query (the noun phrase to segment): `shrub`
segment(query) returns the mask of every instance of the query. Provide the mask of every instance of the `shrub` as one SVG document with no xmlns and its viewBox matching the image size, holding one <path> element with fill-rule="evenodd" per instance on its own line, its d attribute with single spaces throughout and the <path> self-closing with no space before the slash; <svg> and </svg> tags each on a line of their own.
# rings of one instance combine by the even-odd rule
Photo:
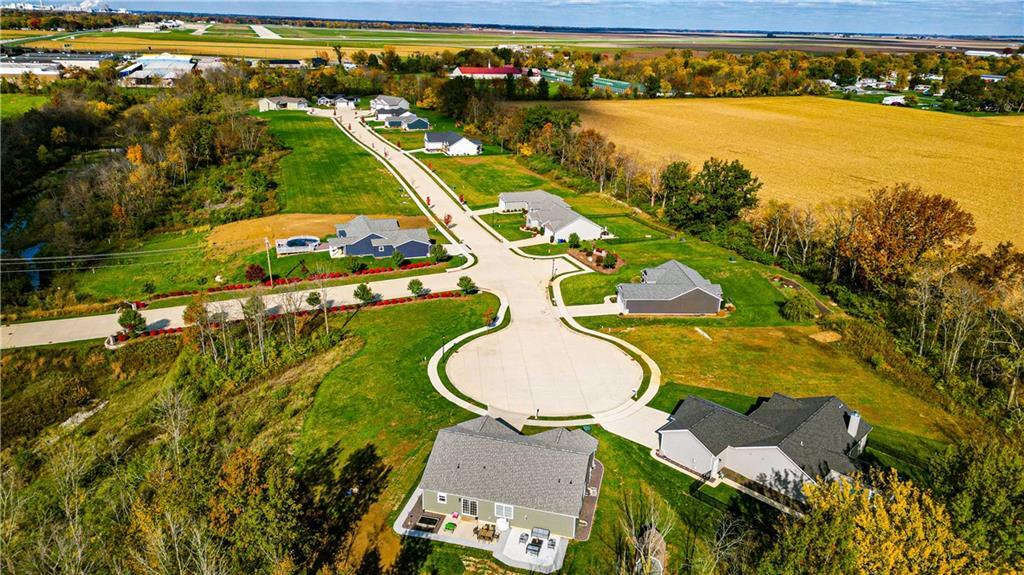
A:
<svg viewBox="0 0 1024 575">
<path fill-rule="evenodd" d="M 255 282 L 263 281 L 266 276 L 265 270 L 258 264 L 253 263 L 246 267 L 245 276 L 248 281 Z"/>
<path fill-rule="evenodd" d="M 613 269 L 617 262 L 617 256 L 613 253 L 607 252 L 603 259 L 602 266 L 606 269 Z"/>
<path fill-rule="evenodd" d="M 568 239 L 568 244 L 570 248 L 579 248 L 581 244 L 581 240 L 577 233 L 571 233 Z"/>
<path fill-rule="evenodd" d="M 472 279 L 468 276 L 463 276 L 459 278 L 457 285 L 461 289 L 463 293 L 468 294 L 475 293 L 478 289 Z"/>
<path fill-rule="evenodd" d="M 142 315 L 136 310 L 129 307 L 124 309 L 121 313 L 118 319 L 119 325 L 126 331 L 132 333 L 137 333 L 142 331 L 146 327 L 146 322 Z"/>
<path fill-rule="evenodd" d="M 418 297 L 423 293 L 424 287 L 422 281 L 418 279 L 411 279 L 408 284 L 408 289 L 413 295 Z"/>
<path fill-rule="evenodd" d="M 443 245 L 439 244 L 433 244 L 429 250 L 429 256 L 432 261 L 436 263 L 447 261 L 450 257 L 447 251 Z"/>
<path fill-rule="evenodd" d="M 391 259 L 393 267 L 397 269 L 401 267 L 405 263 L 406 259 L 403 253 L 397 250 L 392 253 L 390 260 Z"/>
<path fill-rule="evenodd" d="M 354 296 L 361 302 L 364 304 L 368 304 L 372 302 L 376 299 L 376 296 L 366 283 L 359 284 L 354 292 Z"/>
<path fill-rule="evenodd" d="M 813 297 L 805 291 L 801 290 L 783 304 L 781 311 L 781 315 L 785 318 L 791 321 L 805 321 L 816 317 L 818 312 L 816 303 Z"/>
</svg>

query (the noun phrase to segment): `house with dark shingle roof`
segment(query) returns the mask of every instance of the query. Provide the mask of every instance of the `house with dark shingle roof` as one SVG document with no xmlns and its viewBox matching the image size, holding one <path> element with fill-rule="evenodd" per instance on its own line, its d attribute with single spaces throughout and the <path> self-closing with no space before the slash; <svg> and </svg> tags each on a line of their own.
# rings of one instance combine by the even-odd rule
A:
<svg viewBox="0 0 1024 575">
<path fill-rule="evenodd" d="M 523 435 L 500 420 L 485 416 L 439 430 L 420 483 L 423 511 L 440 515 L 469 517 L 484 523 L 497 523 L 503 519 L 511 528 L 545 529 L 555 536 L 574 538 L 594 463 L 597 440 L 581 430 L 553 429 L 534 435 Z"/>
<path fill-rule="evenodd" d="M 723 294 L 721 286 L 710 282 L 693 269 L 675 260 L 670 260 L 656 267 L 643 269 L 640 283 L 618 284 L 617 289 L 617 303 L 622 314 L 716 314 L 721 308 Z"/>
<path fill-rule="evenodd" d="M 424 151 L 429 152 L 441 152 L 449 156 L 463 156 L 478 155 L 482 153 L 483 149 L 483 145 L 481 141 L 476 139 L 466 137 L 456 132 L 449 131 L 445 132 L 427 132 L 424 136 Z"/>
<path fill-rule="evenodd" d="M 856 458 L 863 450 L 872 427 L 854 410 L 835 397 L 793 398 L 776 393 L 748 414 L 742 414 L 707 400 L 691 396 L 686 398 L 659 430 L 659 454 L 693 473 L 715 480 L 731 472 L 791 498 L 803 500 L 803 485 L 823 479 L 832 480 L 852 474 L 856 469 Z"/>
<path fill-rule="evenodd" d="M 391 218 L 373 219 L 363 216 L 359 216 L 348 222 L 336 225 L 336 235 L 327 240 L 330 256 L 336 258 L 347 256 L 364 256 L 369 255 L 379 258 L 390 257 L 394 251 L 400 252 L 407 258 L 425 257 L 429 254 L 430 242 L 427 230 L 423 228 L 401 229 L 396 219 Z"/>
</svg>

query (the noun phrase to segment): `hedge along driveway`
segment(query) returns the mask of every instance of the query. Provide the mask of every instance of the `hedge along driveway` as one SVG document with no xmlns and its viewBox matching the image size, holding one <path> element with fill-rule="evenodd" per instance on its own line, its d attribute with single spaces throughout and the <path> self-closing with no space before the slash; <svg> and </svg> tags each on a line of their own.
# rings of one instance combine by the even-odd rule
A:
<svg viewBox="0 0 1024 575">
<path fill-rule="evenodd" d="M 310 116 L 298 111 L 275 111 L 257 114 L 269 121 L 270 130 L 291 152 L 281 159 L 275 178 L 278 182 L 277 197 L 285 213 L 333 213 L 421 215 L 415 204 L 402 190 L 398 182 L 371 156 L 338 131 L 329 119 Z"/>
</svg>

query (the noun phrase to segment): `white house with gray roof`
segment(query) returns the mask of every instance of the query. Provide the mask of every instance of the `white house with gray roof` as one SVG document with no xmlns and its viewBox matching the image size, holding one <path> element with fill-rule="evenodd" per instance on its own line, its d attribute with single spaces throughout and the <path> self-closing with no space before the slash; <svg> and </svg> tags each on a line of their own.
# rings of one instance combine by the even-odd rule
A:
<svg viewBox="0 0 1024 575">
<path fill-rule="evenodd" d="M 484 416 L 439 431 L 420 482 L 423 510 L 441 515 L 469 517 L 484 523 L 504 524 L 504 528 L 545 529 L 552 535 L 570 539 L 575 537 L 595 458 L 597 440 L 581 430 L 553 429 L 534 435 L 524 435 L 499 420 Z"/>
<path fill-rule="evenodd" d="M 377 258 L 389 257 L 396 251 L 400 252 L 407 258 L 425 257 L 429 254 L 430 242 L 427 230 L 423 228 L 401 229 L 395 218 L 372 219 L 365 216 L 359 216 L 348 222 L 336 225 L 336 235 L 327 240 L 330 256 L 336 258 L 351 256 L 373 256 Z"/>
<path fill-rule="evenodd" d="M 520 191 L 499 194 L 499 211 L 526 211 L 526 227 L 540 229 L 552 243 L 565 243 L 574 232 L 581 240 L 595 240 L 609 236 L 606 229 L 576 212 L 561 198 L 543 190 Z"/>
<path fill-rule="evenodd" d="M 424 136 L 424 151 L 430 153 L 443 153 L 449 156 L 469 156 L 482 154 L 483 148 L 483 143 L 479 140 L 469 138 L 455 132 L 447 131 L 449 132 L 427 132 Z"/>
<path fill-rule="evenodd" d="M 622 314 L 679 314 L 694 315 L 717 314 L 721 308 L 723 293 L 720 285 L 711 283 L 693 269 L 674 260 L 670 260 L 656 267 L 643 269 L 641 276 L 641 283 L 618 284 L 617 289 L 617 303 Z"/>
<path fill-rule="evenodd" d="M 274 110 L 304 110 L 308 109 L 308 101 L 304 98 L 281 96 L 276 97 L 265 97 L 260 99 L 258 103 L 259 111 L 262 112 Z"/>
<path fill-rule="evenodd" d="M 409 102 L 404 98 L 396 96 L 383 95 L 379 95 L 370 101 L 370 108 L 375 112 L 382 109 L 400 108 L 406 110 L 410 108 Z"/>
<path fill-rule="evenodd" d="M 742 414 L 712 402 L 692 396 L 686 398 L 658 431 L 660 455 L 696 474 L 714 479 L 724 476 L 751 481 L 796 500 L 803 500 L 802 486 L 820 479 L 831 480 L 851 475 L 856 469 L 856 457 L 863 451 L 871 426 L 854 410 L 835 397 L 793 398 L 776 393 L 748 414 Z"/>
</svg>

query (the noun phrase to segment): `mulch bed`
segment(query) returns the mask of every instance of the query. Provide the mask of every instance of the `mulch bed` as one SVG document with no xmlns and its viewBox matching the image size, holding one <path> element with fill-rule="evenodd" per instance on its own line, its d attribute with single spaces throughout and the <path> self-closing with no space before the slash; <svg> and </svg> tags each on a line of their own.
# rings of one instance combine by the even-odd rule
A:
<svg viewBox="0 0 1024 575">
<path fill-rule="evenodd" d="M 594 261 L 588 261 L 587 255 L 580 250 L 571 248 L 567 252 L 569 255 L 596 272 L 608 275 L 616 273 L 616 272 L 627 263 L 624 260 L 616 254 L 617 258 L 616 265 L 612 268 L 606 268 Z"/>
</svg>

